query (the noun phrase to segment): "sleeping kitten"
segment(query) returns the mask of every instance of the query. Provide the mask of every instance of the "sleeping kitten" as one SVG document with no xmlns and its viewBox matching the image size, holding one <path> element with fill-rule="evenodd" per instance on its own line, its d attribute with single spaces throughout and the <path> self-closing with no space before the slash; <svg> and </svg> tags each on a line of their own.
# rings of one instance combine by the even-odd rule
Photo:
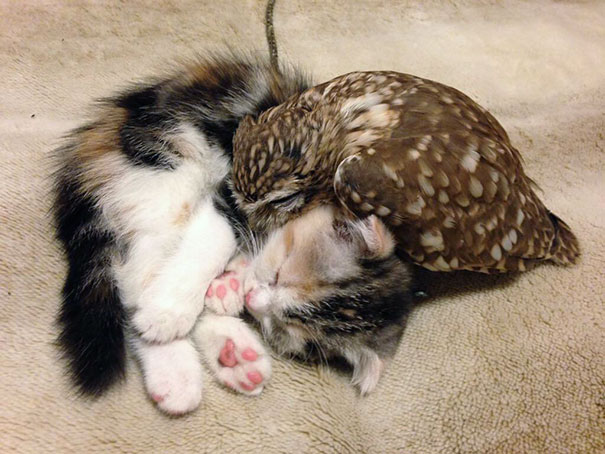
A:
<svg viewBox="0 0 605 454">
<path fill-rule="evenodd" d="M 276 105 L 309 86 L 300 73 L 274 70 L 268 62 L 233 55 L 203 60 L 167 78 L 138 86 L 101 102 L 95 119 L 71 134 L 68 143 L 56 152 L 57 164 L 54 209 L 58 237 L 65 249 L 69 266 L 58 321 L 61 327 L 60 344 L 68 360 L 74 382 L 83 394 L 97 396 L 125 374 L 125 326 L 130 322 L 134 351 L 142 366 L 147 390 L 162 410 L 181 414 L 198 406 L 201 396 L 201 366 L 194 343 L 198 343 L 216 377 L 245 393 L 257 393 L 271 372 L 265 353 L 252 331 L 238 319 L 207 314 L 191 336 L 187 337 L 203 307 L 204 294 L 213 278 L 222 272 L 237 246 L 233 223 L 237 215 L 227 183 L 232 157 L 232 139 L 240 120 Z"/>
<path fill-rule="evenodd" d="M 278 353 L 304 358 L 312 353 L 324 360 L 334 357 L 344 357 L 353 367 L 353 382 L 364 395 L 374 389 L 387 361 L 393 356 L 404 328 L 404 322 L 411 305 L 411 273 L 409 268 L 394 255 L 394 239 L 385 226 L 375 216 L 355 221 L 342 221 L 335 219 L 333 210 L 328 205 L 313 210 L 272 233 L 261 249 L 251 260 L 249 266 L 245 259 L 239 258 L 229 266 L 234 270 L 213 282 L 206 296 L 206 305 L 216 312 L 235 315 L 245 307 L 261 325 L 263 335 Z"/>
</svg>

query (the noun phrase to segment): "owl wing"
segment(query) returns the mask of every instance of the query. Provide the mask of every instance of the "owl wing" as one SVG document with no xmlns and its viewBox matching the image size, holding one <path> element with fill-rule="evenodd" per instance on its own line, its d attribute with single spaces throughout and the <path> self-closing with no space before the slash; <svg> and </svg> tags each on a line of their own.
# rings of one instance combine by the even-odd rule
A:
<svg viewBox="0 0 605 454">
<path fill-rule="evenodd" d="M 418 264 L 432 270 L 446 271 L 463 269 L 486 272 L 497 272 L 523 270 L 537 259 L 543 259 L 550 249 L 555 233 L 549 214 L 532 190 L 529 179 L 523 174 L 518 153 L 504 141 L 499 141 L 481 134 L 470 135 L 468 131 L 451 129 L 446 133 L 435 132 L 411 137 L 391 137 L 374 146 L 361 149 L 341 162 L 334 177 L 334 190 L 341 203 L 357 216 L 378 215 L 392 229 L 398 241 L 398 246 Z"/>
</svg>

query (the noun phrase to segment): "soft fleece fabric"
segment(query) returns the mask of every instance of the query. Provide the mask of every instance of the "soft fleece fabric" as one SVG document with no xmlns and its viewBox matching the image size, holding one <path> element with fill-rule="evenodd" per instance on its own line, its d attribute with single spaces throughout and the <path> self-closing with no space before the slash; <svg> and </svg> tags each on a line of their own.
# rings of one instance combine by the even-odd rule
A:
<svg viewBox="0 0 605 454">
<path fill-rule="evenodd" d="M 206 376 L 203 403 L 197 412 L 174 420 L 159 413 L 145 395 L 138 370 L 131 361 L 127 383 L 95 402 L 79 400 L 70 390 L 53 343 L 57 331 L 53 324 L 66 267 L 49 222 L 49 152 L 69 129 L 80 124 L 92 100 L 125 86 L 129 81 L 164 71 L 176 60 L 226 45 L 265 50 L 263 24 L 264 0 L 117 1 L 0 0 L 0 452 L 142 453 L 159 452 L 198 453 L 605 453 L 605 3 L 600 0 L 571 1 L 521 0 L 277 1 L 275 24 L 282 58 L 297 62 L 313 73 L 317 82 L 352 70 L 393 69 L 441 81 L 467 92 L 499 118 L 524 156 L 526 172 L 543 188 L 546 205 L 570 224 L 582 242 L 583 256 L 580 265 L 567 269 L 546 265 L 522 275 L 493 277 L 466 274 L 437 277 L 429 290 L 434 297 L 414 310 L 397 355 L 374 394 L 361 399 L 342 374 L 275 359 L 273 381 L 259 398 L 245 398 L 223 389 Z"/>
</svg>

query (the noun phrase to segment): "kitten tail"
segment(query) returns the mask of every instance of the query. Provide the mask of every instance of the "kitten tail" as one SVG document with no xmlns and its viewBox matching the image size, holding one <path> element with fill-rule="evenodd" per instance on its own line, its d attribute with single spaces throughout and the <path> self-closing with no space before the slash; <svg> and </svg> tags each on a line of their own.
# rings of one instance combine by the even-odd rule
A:
<svg viewBox="0 0 605 454">
<path fill-rule="evenodd" d="M 68 263 L 68 271 L 62 294 L 62 299 L 57 321 L 61 330 L 57 341 L 68 363 L 72 379 L 81 394 L 93 397 L 98 396 L 124 376 L 126 357 L 124 330 L 126 316 L 113 275 L 111 266 L 117 250 L 113 235 L 101 226 L 98 213 L 93 201 L 79 193 L 65 178 L 59 178 L 56 185 L 55 211 L 58 237 L 64 245 Z"/>
<path fill-rule="evenodd" d="M 83 395 L 98 396 L 117 381 L 123 378 L 125 370 L 125 349 L 124 330 L 125 312 L 120 302 L 118 291 L 110 272 L 109 264 L 105 263 L 106 253 L 96 250 L 103 247 L 101 238 L 89 239 L 88 244 L 82 245 L 75 251 L 70 251 L 70 267 L 63 291 L 63 298 L 58 320 L 61 327 L 59 343 L 69 363 L 71 375 L 75 385 Z M 96 241 L 101 240 L 101 244 L 92 244 Z"/>
</svg>

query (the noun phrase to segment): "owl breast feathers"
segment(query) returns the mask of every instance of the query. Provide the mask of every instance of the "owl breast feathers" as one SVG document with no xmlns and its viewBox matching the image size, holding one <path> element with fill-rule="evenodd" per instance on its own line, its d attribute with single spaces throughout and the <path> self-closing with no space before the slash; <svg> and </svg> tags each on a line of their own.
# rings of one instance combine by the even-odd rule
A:
<svg viewBox="0 0 605 454">
<path fill-rule="evenodd" d="M 249 117 L 240 125 L 234 140 L 233 182 L 237 200 L 255 228 L 267 230 L 276 227 L 320 204 L 334 204 L 344 213 L 361 217 L 374 214 L 383 220 L 395 234 L 400 249 L 419 265 L 437 271 L 466 270 L 486 272 L 522 271 L 541 260 L 551 260 L 560 264 L 574 263 L 579 255 L 579 245 L 569 227 L 545 207 L 533 190 L 533 182 L 524 174 L 520 154 L 511 144 L 506 132 L 493 116 L 461 92 L 445 85 L 405 74 L 381 71 L 349 73 L 312 88 L 253 119 Z"/>
</svg>

